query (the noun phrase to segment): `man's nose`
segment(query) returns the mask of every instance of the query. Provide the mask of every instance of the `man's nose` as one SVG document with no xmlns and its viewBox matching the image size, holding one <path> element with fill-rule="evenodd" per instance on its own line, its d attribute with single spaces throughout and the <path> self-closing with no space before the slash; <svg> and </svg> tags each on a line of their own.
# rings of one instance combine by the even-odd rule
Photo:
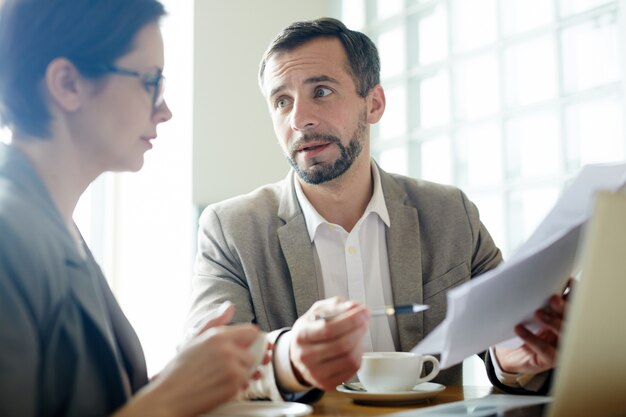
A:
<svg viewBox="0 0 626 417">
<path fill-rule="evenodd" d="M 318 115 L 318 110 L 315 104 L 307 100 L 295 100 L 291 115 L 291 126 L 294 131 L 308 130 L 317 126 L 319 122 Z"/>
</svg>

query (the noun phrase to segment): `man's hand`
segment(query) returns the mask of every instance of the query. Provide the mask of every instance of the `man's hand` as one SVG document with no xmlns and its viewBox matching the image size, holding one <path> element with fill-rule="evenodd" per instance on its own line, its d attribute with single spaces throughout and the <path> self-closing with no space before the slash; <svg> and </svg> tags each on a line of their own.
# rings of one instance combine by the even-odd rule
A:
<svg viewBox="0 0 626 417">
<path fill-rule="evenodd" d="M 362 340 L 368 328 L 369 314 L 367 307 L 335 297 L 317 302 L 305 314 L 296 321 L 291 331 L 292 335 L 289 355 L 292 366 L 297 378 L 304 383 L 325 390 L 334 390 L 336 386 L 354 375 L 359 368 L 363 349 Z M 341 313 L 332 318 L 325 320 L 317 317 L 326 313 Z"/>
<path fill-rule="evenodd" d="M 515 334 L 525 342 L 518 348 L 513 349 L 499 348 L 495 349 L 497 359 L 501 369 L 509 373 L 516 373 L 535 374 L 555 368 L 558 358 L 558 345 L 568 303 L 567 299 L 573 286 L 573 279 L 570 279 L 567 287 L 570 291 L 562 295 L 554 295 L 550 298 L 548 306 L 537 310 L 534 315 L 535 320 L 543 327 L 535 334 L 519 323 L 515 328 Z"/>
</svg>

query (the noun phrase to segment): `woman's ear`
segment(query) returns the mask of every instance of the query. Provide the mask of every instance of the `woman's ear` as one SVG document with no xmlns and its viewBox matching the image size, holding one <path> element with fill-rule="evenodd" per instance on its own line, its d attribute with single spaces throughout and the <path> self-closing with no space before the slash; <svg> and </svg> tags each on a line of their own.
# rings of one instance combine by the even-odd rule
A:
<svg viewBox="0 0 626 417">
<path fill-rule="evenodd" d="M 48 64 L 46 71 L 44 80 L 46 89 L 49 97 L 52 102 L 61 109 L 67 112 L 73 112 L 79 109 L 82 105 L 85 94 L 84 89 L 85 87 L 84 80 L 78 70 L 72 62 L 65 58 L 56 58 Z"/>
<path fill-rule="evenodd" d="M 382 85 L 378 84 L 371 89 L 366 98 L 368 105 L 367 123 L 374 124 L 378 122 L 381 118 L 383 116 L 386 104 L 385 94 Z"/>
</svg>

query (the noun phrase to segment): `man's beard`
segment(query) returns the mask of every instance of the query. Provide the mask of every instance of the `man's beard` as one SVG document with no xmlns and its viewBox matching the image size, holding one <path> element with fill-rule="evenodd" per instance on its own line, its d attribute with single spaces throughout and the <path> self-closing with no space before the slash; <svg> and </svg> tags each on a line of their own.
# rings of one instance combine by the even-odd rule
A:
<svg viewBox="0 0 626 417">
<path fill-rule="evenodd" d="M 309 184 L 321 184 L 337 178 L 347 171 L 352 165 L 363 149 L 363 137 L 367 128 L 366 119 L 366 113 L 364 110 L 360 115 L 358 124 L 347 147 L 343 145 L 338 137 L 330 134 L 320 134 L 316 133 L 304 135 L 293 143 L 289 150 L 288 160 L 296 172 L 302 180 Z M 340 156 L 333 162 L 319 162 L 315 163 L 315 158 L 312 158 L 313 165 L 304 169 L 299 166 L 296 161 L 296 157 L 298 150 L 302 145 L 317 140 L 322 140 L 327 143 L 336 145 L 340 151 Z"/>
</svg>

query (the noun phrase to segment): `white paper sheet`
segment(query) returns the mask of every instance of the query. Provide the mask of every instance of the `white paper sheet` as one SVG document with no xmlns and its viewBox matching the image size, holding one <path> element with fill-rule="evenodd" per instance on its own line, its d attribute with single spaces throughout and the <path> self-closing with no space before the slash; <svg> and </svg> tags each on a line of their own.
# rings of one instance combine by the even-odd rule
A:
<svg viewBox="0 0 626 417">
<path fill-rule="evenodd" d="M 520 409 L 527 407 L 544 404 L 548 404 L 553 400 L 549 397 L 543 396 L 528 396 L 496 394 L 481 398 L 454 402 L 418 409 L 404 411 L 387 415 L 390 417 L 440 417 L 444 416 L 451 417 L 489 417 L 502 414 L 507 411 Z"/>
<path fill-rule="evenodd" d="M 447 293 L 448 309 L 446 319 L 411 351 L 424 354 L 441 353 L 441 368 L 453 366 L 472 354 L 481 352 L 492 346 L 514 338 L 514 326 L 520 322 L 530 323 L 535 310 L 544 305 L 552 294 L 561 292 L 569 277 L 573 275 L 579 241 L 586 222 L 590 216 L 595 193 L 600 190 L 614 191 L 626 185 L 626 164 L 587 165 L 564 192 L 550 212 L 531 236 L 509 260 L 498 267 Z"/>
</svg>

